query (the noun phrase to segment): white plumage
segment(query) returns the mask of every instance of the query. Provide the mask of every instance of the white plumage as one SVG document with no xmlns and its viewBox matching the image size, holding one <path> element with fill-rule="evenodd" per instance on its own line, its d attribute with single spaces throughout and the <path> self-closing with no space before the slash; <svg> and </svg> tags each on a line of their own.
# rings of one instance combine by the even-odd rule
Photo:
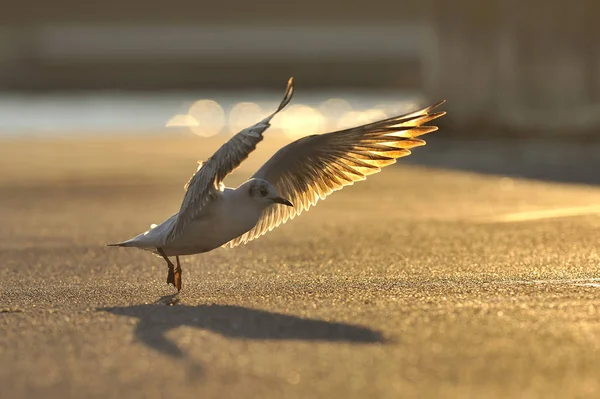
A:
<svg viewBox="0 0 600 399">
<path fill-rule="evenodd" d="M 223 180 L 244 161 L 262 139 L 264 131 L 268 129 L 271 119 L 289 103 L 293 94 L 293 79 L 289 79 L 284 97 L 277 110 L 265 119 L 235 135 L 204 162 L 199 162 L 198 169 L 185 186 L 186 190 L 180 211 L 159 225 L 153 225 L 150 230 L 131 239 L 111 246 L 135 247 L 152 251 L 163 256 L 169 267 L 168 281 L 181 290 L 181 270 L 178 256 L 206 252 L 224 245 L 232 247 L 254 240 L 295 217 L 332 193 L 380 171 L 382 167 L 395 163 L 396 159 L 410 154 L 410 148 L 426 144 L 417 137 L 436 130 L 437 126 L 423 126 L 446 112 L 432 112 L 441 102 L 414 112 L 353 128 L 325 134 L 307 136 L 281 148 L 247 181 L 235 189 L 224 187 Z M 177 268 L 170 262 L 169 256 L 177 256 Z"/>
</svg>

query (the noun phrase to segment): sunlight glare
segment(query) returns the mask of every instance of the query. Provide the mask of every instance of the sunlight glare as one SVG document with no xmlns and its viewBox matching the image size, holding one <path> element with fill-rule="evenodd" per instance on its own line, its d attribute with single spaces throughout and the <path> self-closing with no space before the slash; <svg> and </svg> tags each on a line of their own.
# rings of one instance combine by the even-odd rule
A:
<svg viewBox="0 0 600 399">
<path fill-rule="evenodd" d="M 480 221 L 484 222 L 497 223 L 501 222 L 506 223 L 533 221 L 552 219 L 570 217 L 594 215 L 600 215 L 600 206 L 596 205 L 571 207 L 551 209 L 528 211 L 503 214 L 491 217 L 481 218 Z"/>
</svg>

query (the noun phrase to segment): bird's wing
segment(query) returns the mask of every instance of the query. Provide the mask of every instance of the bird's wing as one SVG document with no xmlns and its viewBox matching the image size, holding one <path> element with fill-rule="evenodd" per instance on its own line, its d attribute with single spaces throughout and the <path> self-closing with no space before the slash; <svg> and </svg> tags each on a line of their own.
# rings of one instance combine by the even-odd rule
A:
<svg viewBox="0 0 600 399">
<path fill-rule="evenodd" d="M 251 241 L 263 235 L 315 205 L 319 199 L 324 199 L 333 192 L 380 171 L 382 167 L 395 163 L 396 159 L 410 154 L 410 148 L 422 145 L 426 142 L 416 137 L 438 130 L 436 126 L 423 126 L 428 122 L 443 116 L 446 112 L 431 112 L 443 102 L 436 104 L 412 113 L 387 119 L 362 126 L 325 134 L 308 136 L 298 140 L 282 148 L 269 159 L 252 177 L 266 180 L 275 186 L 280 196 L 291 201 L 294 207 L 272 206 L 267 208 L 254 228 L 226 244 L 232 247 Z"/>
<path fill-rule="evenodd" d="M 223 179 L 241 164 L 256 147 L 263 138 L 263 132 L 270 127 L 270 120 L 289 103 L 293 95 L 293 78 L 289 78 L 285 94 L 277 110 L 267 117 L 256 124 L 239 132 L 223 145 L 206 161 L 200 164 L 198 169 L 185 186 L 186 190 L 178 216 L 167 237 L 167 241 L 172 240 L 181 233 L 188 222 L 198 216 L 204 206 L 212 200 L 220 189 Z"/>
</svg>

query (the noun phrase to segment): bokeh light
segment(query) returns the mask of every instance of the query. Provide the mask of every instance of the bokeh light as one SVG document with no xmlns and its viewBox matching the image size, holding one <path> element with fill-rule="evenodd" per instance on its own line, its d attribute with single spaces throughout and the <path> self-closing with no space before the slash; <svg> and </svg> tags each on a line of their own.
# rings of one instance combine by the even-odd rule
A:
<svg viewBox="0 0 600 399">
<path fill-rule="evenodd" d="M 278 123 L 273 125 L 283 130 L 283 131 L 287 137 L 294 139 L 303 137 L 312 134 L 323 133 L 326 123 L 325 117 L 321 113 L 319 110 L 308 106 L 299 104 L 300 105 L 293 105 L 286 110 L 285 113 L 282 113 Z"/>
<path fill-rule="evenodd" d="M 417 104 L 409 101 L 378 104 L 376 107 L 356 111 L 349 102 L 342 98 L 330 98 L 320 103 L 317 107 L 312 107 L 305 104 L 296 104 L 288 107 L 273 120 L 273 125 L 276 129 L 280 129 L 290 138 L 299 138 L 308 135 L 355 127 L 387 118 L 393 115 L 399 115 L 417 109 Z M 262 104 L 251 102 L 239 102 L 232 106 L 227 117 L 222 106 L 213 100 L 203 99 L 195 102 L 190 108 L 188 114 L 177 114 L 167 122 L 166 127 L 187 127 L 198 136 L 209 137 L 218 134 L 226 127 L 231 134 L 235 134 L 257 123 L 268 115 L 272 104 Z"/>
<path fill-rule="evenodd" d="M 255 124 L 265 117 L 266 117 L 268 112 L 263 110 L 258 104 L 251 102 L 241 102 L 234 105 L 229 114 L 229 129 L 233 135 L 242 130 Z"/>
<path fill-rule="evenodd" d="M 419 108 L 419 104 L 413 101 L 392 101 L 388 102 L 382 103 L 377 104 L 372 108 L 379 109 L 383 111 L 390 116 L 400 115 L 415 111 Z"/>
<path fill-rule="evenodd" d="M 188 112 L 189 116 L 193 118 L 197 123 L 189 127 L 196 134 L 200 136 L 207 137 L 213 136 L 219 133 L 225 125 L 225 113 L 222 107 L 215 101 L 207 99 L 203 99 L 195 102 L 190 108 Z"/>
<path fill-rule="evenodd" d="M 387 118 L 387 114 L 382 110 L 373 108 L 363 111 L 352 111 L 348 112 L 341 117 L 338 121 L 337 125 L 337 129 L 345 129 L 355 127 Z"/>
<path fill-rule="evenodd" d="M 190 127 L 198 125 L 198 121 L 189 114 L 177 114 L 166 122 L 166 127 Z"/>
<path fill-rule="evenodd" d="M 349 102 L 343 99 L 339 98 L 330 98 L 319 105 L 318 109 L 322 113 L 326 120 L 327 126 L 328 129 L 336 127 L 340 118 L 347 113 L 352 111 L 353 109 Z"/>
</svg>

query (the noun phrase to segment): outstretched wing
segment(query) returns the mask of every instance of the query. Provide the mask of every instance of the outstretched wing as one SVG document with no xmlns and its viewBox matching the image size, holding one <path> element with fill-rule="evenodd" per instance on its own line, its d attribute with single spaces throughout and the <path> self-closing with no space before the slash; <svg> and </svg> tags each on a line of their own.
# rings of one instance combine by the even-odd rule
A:
<svg viewBox="0 0 600 399">
<path fill-rule="evenodd" d="M 263 235 L 315 205 L 319 199 L 324 199 L 333 192 L 380 171 L 382 167 L 396 163 L 396 159 L 410 154 L 410 148 L 422 145 L 426 142 L 416 137 L 438 130 L 436 126 L 424 126 L 427 122 L 443 116 L 446 112 L 431 112 L 444 101 L 412 113 L 383 120 L 358 127 L 325 134 L 308 136 L 298 140 L 282 148 L 255 173 L 253 177 L 267 180 L 276 187 L 280 196 L 291 201 L 294 207 L 272 206 L 265 210 L 256 226 L 248 232 L 226 244 L 232 247 L 251 241 Z"/>
<path fill-rule="evenodd" d="M 204 206 L 211 201 L 220 189 L 223 179 L 240 165 L 256 147 L 263 138 L 263 132 L 270 127 L 270 120 L 289 103 L 293 95 L 293 78 L 289 78 L 285 94 L 277 110 L 269 116 L 256 124 L 239 132 L 223 145 L 206 161 L 200 164 L 199 168 L 186 185 L 186 192 L 176 220 L 167 237 L 168 242 L 181 233 L 188 222 L 198 216 Z"/>
</svg>

